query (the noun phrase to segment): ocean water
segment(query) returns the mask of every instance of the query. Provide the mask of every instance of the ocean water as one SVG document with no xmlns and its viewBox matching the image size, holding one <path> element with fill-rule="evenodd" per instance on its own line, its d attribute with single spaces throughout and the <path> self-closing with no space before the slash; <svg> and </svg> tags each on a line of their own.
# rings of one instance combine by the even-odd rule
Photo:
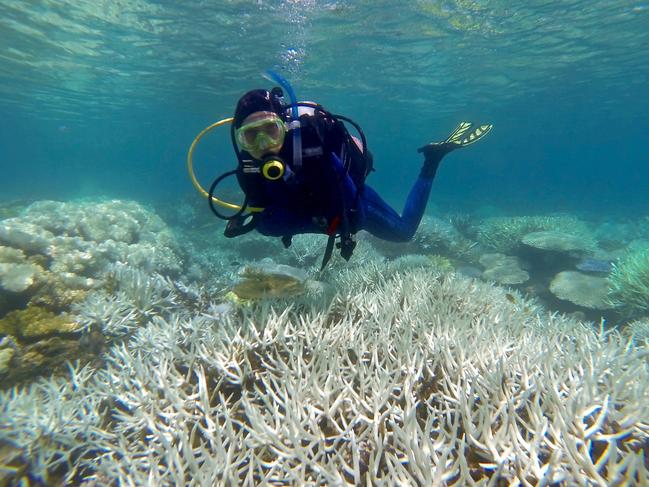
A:
<svg viewBox="0 0 649 487">
<path fill-rule="evenodd" d="M 221 2 L 85 1 L 0 2 L 0 159 L 2 166 L 0 193 L 3 199 L 63 198 L 100 195 L 152 200 L 175 198 L 192 191 L 184 170 L 185 151 L 196 133 L 211 122 L 231 115 L 239 95 L 250 88 L 271 86 L 260 74 L 271 67 L 290 80 L 299 98 L 318 101 L 334 112 L 348 115 L 363 126 L 376 162 L 370 182 L 399 209 L 421 162 L 415 148 L 446 136 L 461 119 L 495 124 L 488 141 L 447 159 L 435 184 L 432 202 L 446 208 L 475 209 L 489 204 L 505 212 L 555 211 L 638 212 L 647 211 L 647 132 L 649 105 L 646 87 L 649 76 L 649 4 L 641 1 L 531 1 L 515 5 L 505 1 L 349 1 L 232 1 Z M 205 178 L 233 166 L 234 158 L 227 146 L 204 157 Z"/>
<path fill-rule="evenodd" d="M 649 131 L 649 2 L 621 0 L 487 0 L 340 1 L 0 0 L 0 469 L 0 485 L 106 485 L 649 485 Z M 426 215 L 411 243 L 387 243 L 360 231 L 357 249 L 349 263 L 336 254 L 321 272 L 325 235 L 297 236 L 290 248 L 254 232 L 231 241 L 191 183 L 185 165 L 193 137 L 213 122 L 232 116 L 238 98 L 247 90 L 273 86 L 261 75 L 270 68 L 288 79 L 301 100 L 317 101 L 332 112 L 350 117 L 362 126 L 377 169 L 366 181 L 399 211 L 422 165 L 417 147 L 445 138 L 461 120 L 495 126 L 483 141 L 447 156 L 438 171 Z M 219 128 L 203 139 L 195 154 L 195 171 L 203 186 L 237 165 L 227 130 Z M 241 201 L 241 190 L 232 179 L 219 190 L 228 201 Z"/>
</svg>

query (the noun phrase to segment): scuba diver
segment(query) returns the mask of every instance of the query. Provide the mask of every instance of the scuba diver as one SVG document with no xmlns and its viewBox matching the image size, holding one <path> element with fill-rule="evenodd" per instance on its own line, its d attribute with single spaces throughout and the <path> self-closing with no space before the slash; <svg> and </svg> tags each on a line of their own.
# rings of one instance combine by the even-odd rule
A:
<svg viewBox="0 0 649 487">
<path fill-rule="evenodd" d="M 331 256 L 337 238 L 341 256 L 348 261 L 356 245 L 355 234 L 364 229 L 378 238 L 397 242 L 408 241 L 414 236 L 425 210 L 434 178 L 443 157 L 454 150 L 465 147 L 481 139 L 491 130 L 492 125 L 473 126 L 470 122 L 461 122 L 445 141 L 430 143 L 418 149 L 424 158 L 422 169 L 407 198 L 401 216 L 385 202 L 374 189 L 365 184 L 366 177 L 373 169 L 373 157 L 368 149 L 362 129 L 347 117 L 335 115 L 314 102 L 297 102 L 289 85 L 282 85 L 289 93 L 291 101 L 287 103 L 281 88 L 257 89 L 245 93 L 237 103 L 231 127 L 232 143 L 239 162 L 237 168 L 215 179 L 207 195 L 210 206 L 216 215 L 229 221 L 224 233 L 226 237 L 235 237 L 254 230 L 264 235 L 281 237 L 283 244 L 288 248 L 294 235 L 306 232 L 329 235 L 321 268 L 323 269 Z M 232 174 L 236 176 L 246 198 L 241 206 L 225 203 L 214 196 L 214 190 L 222 179 Z M 214 202 L 239 210 L 233 215 L 227 217 L 216 210 Z M 354 127 L 360 138 L 351 135 L 344 122 Z M 191 173 L 191 153 L 202 132 L 192 146 L 188 159 Z"/>
</svg>

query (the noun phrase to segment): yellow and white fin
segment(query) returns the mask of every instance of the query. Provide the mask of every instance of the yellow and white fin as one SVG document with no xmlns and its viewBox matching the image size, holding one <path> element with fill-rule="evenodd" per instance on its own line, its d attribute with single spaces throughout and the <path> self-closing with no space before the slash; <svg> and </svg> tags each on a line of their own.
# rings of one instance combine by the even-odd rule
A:
<svg viewBox="0 0 649 487">
<path fill-rule="evenodd" d="M 489 133 L 494 125 L 491 124 L 486 124 L 478 126 L 465 137 L 464 137 L 467 132 L 472 126 L 472 122 L 461 122 L 456 128 L 451 135 L 447 138 L 445 142 L 455 143 L 463 147 L 475 143 Z"/>
</svg>

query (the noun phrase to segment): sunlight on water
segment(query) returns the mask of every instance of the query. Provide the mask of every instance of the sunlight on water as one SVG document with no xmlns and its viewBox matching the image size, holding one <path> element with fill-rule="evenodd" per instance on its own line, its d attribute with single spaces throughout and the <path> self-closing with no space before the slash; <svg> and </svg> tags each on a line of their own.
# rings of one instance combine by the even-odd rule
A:
<svg viewBox="0 0 649 487">
<path fill-rule="evenodd" d="M 395 8 L 393 2 L 282 1 L 230 1 L 217 6 L 211 2 L 176 3 L 139 0 L 17 3 L 4 0 L 0 4 L 2 39 L 0 54 L 2 65 L 0 101 L 39 109 L 68 110 L 72 104 L 86 108 L 125 107 L 146 104 L 147 100 L 190 91 L 236 93 L 240 79 L 245 81 L 267 67 L 278 67 L 306 85 L 334 90 L 362 89 L 398 100 L 407 85 L 409 98 L 423 104 L 431 93 L 445 91 L 442 110 L 452 110 L 466 98 L 490 96 L 503 100 L 543 90 L 549 85 L 577 75 L 584 83 L 605 85 L 608 92 L 640 90 L 647 78 L 648 66 L 638 64 L 638 47 L 649 45 L 649 13 L 645 4 L 632 1 L 511 2 L 443 1 L 420 0 Z"/>
</svg>

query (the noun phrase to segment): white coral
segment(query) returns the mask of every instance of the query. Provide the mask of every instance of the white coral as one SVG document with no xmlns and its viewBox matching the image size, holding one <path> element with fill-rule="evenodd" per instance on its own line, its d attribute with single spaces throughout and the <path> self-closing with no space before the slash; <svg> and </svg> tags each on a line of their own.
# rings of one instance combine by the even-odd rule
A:
<svg viewBox="0 0 649 487">
<path fill-rule="evenodd" d="M 86 328 L 97 327 L 105 334 L 111 336 L 121 336 L 136 327 L 146 323 L 155 316 L 169 315 L 173 310 L 178 308 L 177 297 L 177 287 L 171 280 L 157 273 L 150 274 L 123 264 L 118 263 L 109 267 L 107 278 L 108 284 L 112 289 L 110 293 L 104 291 L 92 293 L 83 302 L 75 304 L 72 309 L 77 317 L 77 321 Z M 186 295 L 189 290 L 183 285 Z"/>
<path fill-rule="evenodd" d="M 150 271 L 177 274 L 181 268 L 177 245 L 170 231 L 159 217 L 135 202 L 114 200 L 100 203 L 88 203 L 41 201 L 29 206 L 21 217 L 12 218 L 0 222 L 0 242 L 25 252 L 47 255 L 51 260 L 50 270 L 55 274 L 68 273 L 97 278 L 109 263 L 118 260 L 143 267 Z"/>
<path fill-rule="evenodd" d="M 630 337 L 634 342 L 644 344 L 649 348 L 649 319 L 640 319 L 627 324 L 624 330 L 625 335 Z"/>
<path fill-rule="evenodd" d="M 0 262 L 0 290 L 16 293 L 20 293 L 29 289 L 37 280 L 39 275 L 43 271 L 40 267 L 30 263 L 19 264 L 13 263 L 4 263 Z"/>
<path fill-rule="evenodd" d="M 22 458 L 13 460 L 24 465 L 33 477 L 40 478 L 47 486 L 51 473 L 62 466 L 70 478 L 74 476 L 79 465 L 77 459 L 86 455 L 90 450 L 99 446 L 99 441 L 94 438 L 93 431 L 99 428 L 102 416 L 99 403 L 100 397 L 92 394 L 92 369 L 70 366 L 70 375 L 39 381 L 23 389 L 15 388 L 0 394 L 0 442 L 22 450 Z M 8 475 L 11 467 L 3 465 L 3 474 Z M 17 472 L 21 469 L 14 464 Z"/>
<path fill-rule="evenodd" d="M 21 218 L 11 218 L 0 222 L 0 241 L 8 246 L 24 250 L 30 253 L 45 253 L 46 250 L 53 236 L 50 232 Z"/>
<path fill-rule="evenodd" d="M 274 310 L 266 305 L 223 314 L 157 316 L 109 353 L 107 366 L 82 386 L 87 397 L 114 405 L 109 423 L 95 422 L 83 433 L 75 424 L 56 423 L 63 441 L 77 434 L 75 465 L 86 479 L 108 477 L 122 485 L 209 485 L 308 484 L 465 485 L 481 482 L 520 484 L 605 484 L 638 483 L 649 476 L 641 448 L 649 440 L 649 371 L 645 365 L 649 352 L 644 344 L 633 347 L 616 332 L 604 332 L 557 315 L 543 316 L 530 302 L 507 299 L 504 291 L 479 282 L 419 269 L 382 275 L 377 265 L 372 279 L 354 279 L 350 272 L 341 278 L 339 295 L 330 305 L 303 310 Z M 24 415 L 10 424 L 16 439 L 39 427 L 36 419 Z M 78 398 L 52 389 L 50 399 L 69 405 Z M 0 398 L 6 416 L 17 405 L 6 394 Z M 97 403 L 86 405 L 90 419 L 96 417 Z M 34 451 L 36 458 L 50 458 L 52 453 Z M 79 411 L 65 413 L 66 417 L 79 418 Z"/>
</svg>

